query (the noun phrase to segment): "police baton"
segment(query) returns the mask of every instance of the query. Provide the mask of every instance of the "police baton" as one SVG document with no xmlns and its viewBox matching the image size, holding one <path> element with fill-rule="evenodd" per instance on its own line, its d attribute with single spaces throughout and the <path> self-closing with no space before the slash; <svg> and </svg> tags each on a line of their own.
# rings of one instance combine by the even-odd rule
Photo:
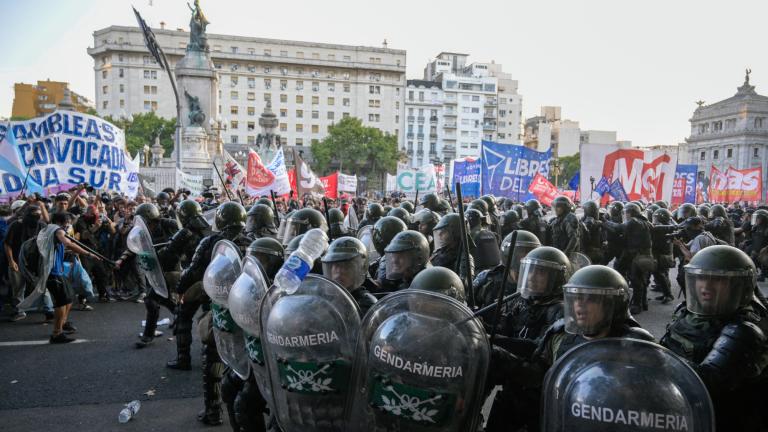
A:
<svg viewBox="0 0 768 432">
<path fill-rule="evenodd" d="M 467 236 L 467 232 L 465 222 L 465 217 L 462 194 L 460 182 L 456 182 L 456 191 L 460 220 L 460 227 L 461 243 L 462 249 L 465 254 L 464 258 L 466 267 L 466 280 L 465 280 L 468 296 L 467 295 L 468 304 L 472 310 L 476 305 L 472 283 L 472 279 L 470 257 L 469 242 Z"/>
<path fill-rule="evenodd" d="M 99 258 L 106 263 L 116 267 L 116 263 L 114 261 L 110 260 L 104 256 L 92 249 L 73 237 L 72 237 L 65 233 L 65 237 L 86 251 L 95 256 Z"/>
<path fill-rule="evenodd" d="M 491 344 L 493 344 L 500 320 L 501 320 L 501 313 L 503 302 L 505 289 L 511 268 L 512 258 L 513 258 L 516 241 L 519 232 L 516 229 L 512 234 L 508 252 L 506 259 L 502 282 L 500 287 L 497 301 L 495 306 L 496 308 L 494 316 L 493 324 L 489 338 Z M 502 241 L 502 249 L 503 247 L 503 239 Z"/>
<path fill-rule="evenodd" d="M 234 201 L 231 193 L 228 188 L 227 188 L 222 176 L 221 175 L 215 162 L 212 163 L 212 164 L 214 168 L 227 195 L 230 201 Z"/>
<path fill-rule="evenodd" d="M 272 190 L 270 190 L 270 195 L 276 220 L 278 227 L 280 224 L 280 216 L 276 206 L 276 193 Z"/>
</svg>

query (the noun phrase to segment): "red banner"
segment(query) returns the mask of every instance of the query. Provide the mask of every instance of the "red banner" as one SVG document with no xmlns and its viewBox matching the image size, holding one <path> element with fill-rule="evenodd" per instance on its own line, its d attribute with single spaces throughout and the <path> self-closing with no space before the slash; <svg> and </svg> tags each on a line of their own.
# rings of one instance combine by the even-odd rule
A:
<svg viewBox="0 0 768 432">
<path fill-rule="evenodd" d="M 338 195 L 338 172 L 337 172 L 325 177 L 318 177 L 323 184 L 325 192 L 325 196 L 332 199 L 337 199 Z"/>
<path fill-rule="evenodd" d="M 720 171 L 714 166 L 712 166 L 710 175 L 709 198 L 710 202 L 727 202 L 732 203 L 738 201 L 742 201 L 757 202 L 762 200 L 762 167 L 739 170 L 730 167 L 724 172 Z"/>
<path fill-rule="evenodd" d="M 528 191 L 534 194 L 541 203 L 545 205 L 550 206 L 555 197 L 557 197 L 559 193 L 556 187 L 543 176 L 539 173 L 537 173 L 532 180 L 529 186 Z"/>
<path fill-rule="evenodd" d="M 673 205 L 678 205 L 683 203 L 685 198 L 686 182 L 686 178 L 680 177 L 682 178 L 675 179 L 673 186 L 672 192 L 671 203 Z"/>
</svg>

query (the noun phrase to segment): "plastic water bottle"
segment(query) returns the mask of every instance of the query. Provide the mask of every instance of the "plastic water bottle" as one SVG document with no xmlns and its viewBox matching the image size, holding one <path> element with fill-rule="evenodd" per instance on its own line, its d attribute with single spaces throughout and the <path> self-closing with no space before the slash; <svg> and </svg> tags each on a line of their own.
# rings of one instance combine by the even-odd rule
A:
<svg viewBox="0 0 768 432">
<path fill-rule="evenodd" d="M 329 240 L 326 234 L 320 229 L 316 228 L 308 231 L 302 239 L 297 250 L 295 250 L 285 262 L 275 277 L 274 283 L 290 294 L 295 293 L 303 280 L 309 272 L 315 262 L 329 246 Z"/>
<path fill-rule="evenodd" d="M 127 405 L 121 411 L 119 415 L 119 423 L 126 423 L 131 420 L 131 419 L 139 410 L 141 405 L 139 400 L 134 400 Z"/>
</svg>

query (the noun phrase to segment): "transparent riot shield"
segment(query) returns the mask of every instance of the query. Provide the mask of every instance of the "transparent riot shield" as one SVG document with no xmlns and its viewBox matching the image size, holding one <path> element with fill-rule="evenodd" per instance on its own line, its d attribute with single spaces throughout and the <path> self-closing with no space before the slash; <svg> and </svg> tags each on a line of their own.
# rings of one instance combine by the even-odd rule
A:
<svg viewBox="0 0 768 432">
<path fill-rule="evenodd" d="M 230 290 L 242 271 L 239 248 L 229 240 L 220 240 L 214 246 L 211 260 L 203 276 L 203 288 L 212 301 L 211 310 L 213 320 L 213 330 L 218 352 L 223 362 L 244 380 L 248 377 L 250 369 L 249 361 L 247 356 L 243 331 L 235 322 L 228 309 L 228 301 Z"/>
<path fill-rule="evenodd" d="M 268 288 L 267 281 L 264 271 L 256 258 L 248 255 L 243 261 L 243 269 L 241 274 L 234 283 L 230 291 L 228 301 L 230 313 L 235 322 L 244 331 L 245 349 L 250 361 L 251 369 L 263 394 L 269 395 L 268 378 L 265 364 L 261 339 L 261 331 L 259 311 L 261 302 Z"/>
<path fill-rule="evenodd" d="M 203 217 L 210 227 L 211 231 L 215 232 L 219 231 L 215 225 L 215 218 L 217 209 L 213 208 L 208 210 L 203 213 Z"/>
<path fill-rule="evenodd" d="M 61 227 L 54 224 L 49 224 L 37 234 L 35 241 L 40 255 L 39 261 L 37 269 L 32 269 L 32 271 L 39 271 L 39 276 L 36 281 L 35 289 L 27 295 L 21 303 L 17 306 L 20 311 L 30 307 L 45 293 L 48 276 L 53 268 L 55 257 L 55 234 Z M 20 255 L 19 265 L 21 270 L 22 258 Z"/>
<path fill-rule="evenodd" d="M 591 259 L 584 254 L 578 252 L 574 252 L 568 257 L 571 263 L 573 268 L 573 272 L 574 272 L 582 268 L 587 266 L 592 265 Z"/>
<path fill-rule="evenodd" d="M 498 238 L 493 232 L 486 230 L 481 230 L 477 235 L 475 239 L 476 245 L 475 262 L 475 266 L 478 272 L 482 270 L 497 267 L 501 262 L 501 253 Z"/>
<path fill-rule="evenodd" d="M 482 324 L 473 316 L 470 309 L 452 298 L 432 292 L 410 289 L 391 294 L 375 304 L 366 315 L 357 349 L 353 389 L 347 407 L 351 430 L 370 431 L 476 431 L 479 423 L 485 381 L 490 359 L 490 346 Z"/>
<path fill-rule="evenodd" d="M 159 295 L 165 298 L 168 298 L 168 291 L 162 269 L 159 262 L 148 227 L 141 216 L 134 216 L 134 225 L 130 231 L 126 240 L 127 248 L 134 253 L 139 267 L 152 289 Z"/>
<path fill-rule="evenodd" d="M 357 237 L 366 247 L 368 254 L 369 262 L 373 262 L 379 258 L 380 256 L 375 247 L 373 241 L 373 225 L 367 225 L 362 227 L 361 227 L 357 233 Z"/>
<path fill-rule="evenodd" d="M 633 339 L 603 338 L 579 345 L 562 356 L 548 372 L 544 381 L 542 405 L 542 431 L 597 432 L 617 432 L 646 430 L 715 431 L 714 410 L 706 387 L 695 371 L 680 357 L 655 343 Z"/>
<path fill-rule="evenodd" d="M 309 274 L 295 292 L 290 294 L 275 284 L 267 293 L 261 305 L 261 338 L 271 386 L 272 406 L 279 424 L 286 431 L 348 431 L 344 407 L 350 388 L 350 378 L 355 350 L 355 342 L 360 332 L 359 310 L 355 301 L 346 290 L 334 282 L 320 276 Z"/>
</svg>

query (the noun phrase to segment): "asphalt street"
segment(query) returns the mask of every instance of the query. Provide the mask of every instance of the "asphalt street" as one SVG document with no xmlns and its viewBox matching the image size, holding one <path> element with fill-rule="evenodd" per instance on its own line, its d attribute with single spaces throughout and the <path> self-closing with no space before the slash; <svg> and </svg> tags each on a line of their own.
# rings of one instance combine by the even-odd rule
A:
<svg viewBox="0 0 768 432">
<path fill-rule="evenodd" d="M 196 334 L 193 349 L 193 370 L 188 372 L 170 370 L 164 367 L 165 361 L 175 356 L 175 344 L 167 327 L 159 327 L 165 334 L 147 348 L 138 351 L 133 345 L 138 338 L 145 310 L 143 305 L 130 302 L 120 302 L 109 304 L 95 304 L 92 312 L 72 311 L 71 320 L 78 329 L 77 337 L 82 342 L 63 345 L 47 344 L 51 326 L 44 324 L 42 313 L 30 313 L 27 319 L 11 324 L 6 314 L 0 318 L 0 430 L 7 432 L 49 430 L 60 432 L 105 431 L 186 431 L 212 429 L 201 425 L 194 418 L 202 406 L 202 397 L 199 346 Z M 637 316 L 642 325 L 658 338 L 663 335 L 666 324 L 670 321 L 677 302 L 667 305 L 651 300 L 650 310 Z M 117 417 L 124 404 L 135 399 L 142 401 L 142 408 L 131 422 L 119 425 Z M 170 317 L 170 312 L 163 310 L 161 318 Z M 213 430 L 230 430 L 226 424 Z M 765 293 L 767 284 L 761 284 Z"/>
</svg>

